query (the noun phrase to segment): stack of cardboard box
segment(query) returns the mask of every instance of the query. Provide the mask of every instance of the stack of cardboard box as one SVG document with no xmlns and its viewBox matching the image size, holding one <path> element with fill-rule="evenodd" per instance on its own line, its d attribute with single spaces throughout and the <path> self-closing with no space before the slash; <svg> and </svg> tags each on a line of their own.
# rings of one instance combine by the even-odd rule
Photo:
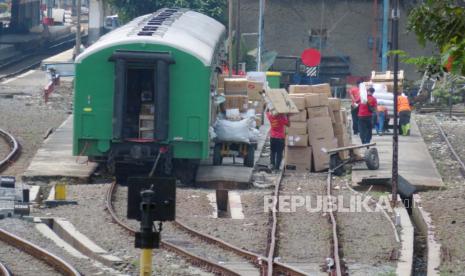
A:
<svg viewBox="0 0 465 276">
<path fill-rule="evenodd" d="M 263 83 L 251 81 L 249 81 L 245 78 L 241 76 L 236 76 L 229 78 L 223 75 L 218 78 L 218 85 L 217 92 L 225 95 L 224 110 L 233 109 L 237 109 L 241 113 L 246 112 L 252 108 L 255 112 L 255 119 L 257 127 L 259 127 L 263 124 L 262 117 L 264 109 L 264 102 L 260 93 L 264 88 Z"/>
<path fill-rule="evenodd" d="M 305 99 L 304 95 L 291 95 L 288 96 L 294 103 L 299 110 L 299 113 L 295 114 L 289 116 L 290 125 L 287 129 L 285 156 L 285 165 L 286 169 L 301 171 L 311 171 L 311 154 L 312 150 L 308 143 L 307 118 L 307 113 Z"/>
<path fill-rule="evenodd" d="M 322 171 L 329 168 L 329 156 L 322 149 L 329 149 L 348 145 L 349 141 L 349 137 L 347 131 L 346 111 L 342 109 L 340 100 L 335 98 L 330 98 L 331 93 L 329 84 L 322 84 L 313 86 L 299 85 L 291 85 L 289 88 L 290 93 L 289 97 L 299 109 L 301 113 L 290 116 L 290 126 L 287 130 L 286 148 L 285 155 L 286 169 L 302 171 L 310 171 L 313 163 L 313 167 L 314 171 Z M 302 142 L 303 138 L 308 138 L 306 142 Z"/>
</svg>

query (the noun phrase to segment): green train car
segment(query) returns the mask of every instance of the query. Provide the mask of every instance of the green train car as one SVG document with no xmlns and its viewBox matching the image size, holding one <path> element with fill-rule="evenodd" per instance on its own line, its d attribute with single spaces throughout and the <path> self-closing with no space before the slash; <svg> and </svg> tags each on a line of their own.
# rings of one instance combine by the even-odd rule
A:
<svg viewBox="0 0 465 276">
<path fill-rule="evenodd" d="M 75 61 L 75 85 L 73 154 L 87 156 L 92 160 L 106 163 L 116 176 L 122 178 L 138 170 L 145 172 L 157 162 L 157 170 L 169 175 L 181 173 L 192 174 L 196 163 L 200 160 L 208 158 L 210 145 L 209 128 L 211 124 L 213 95 L 217 82 L 217 73 L 225 35 L 225 26 L 208 16 L 196 12 L 180 9 L 163 9 L 151 14 L 142 16 L 107 34 L 80 54 Z M 182 179 L 193 175 L 180 175 Z"/>
</svg>

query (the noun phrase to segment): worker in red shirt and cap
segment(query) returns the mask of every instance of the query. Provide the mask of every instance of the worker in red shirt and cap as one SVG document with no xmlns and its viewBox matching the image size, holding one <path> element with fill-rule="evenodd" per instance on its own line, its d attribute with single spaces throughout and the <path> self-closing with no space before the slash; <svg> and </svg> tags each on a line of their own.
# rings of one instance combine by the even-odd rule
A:
<svg viewBox="0 0 465 276">
<path fill-rule="evenodd" d="M 373 120 L 373 113 L 376 113 L 377 107 L 377 101 L 375 97 L 373 97 L 373 93 L 375 92 L 375 88 L 367 88 L 367 101 L 365 102 L 362 101 L 359 106 L 358 116 L 359 122 L 359 126 L 360 136 L 362 144 L 366 144 L 370 143 L 372 138 Z"/>
<path fill-rule="evenodd" d="M 289 121 L 288 116 L 284 114 L 280 114 L 274 115 L 269 111 L 265 114 L 270 123 L 270 143 L 271 153 L 270 158 L 271 168 L 274 170 L 279 170 L 283 156 L 283 154 L 285 143 L 285 126 L 289 126 Z"/>
</svg>

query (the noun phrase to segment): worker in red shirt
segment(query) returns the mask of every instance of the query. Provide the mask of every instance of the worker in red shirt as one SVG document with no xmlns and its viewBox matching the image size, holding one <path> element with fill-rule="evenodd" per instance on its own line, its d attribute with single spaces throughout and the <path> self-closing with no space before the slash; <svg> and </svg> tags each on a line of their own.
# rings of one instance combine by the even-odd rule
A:
<svg viewBox="0 0 465 276">
<path fill-rule="evenodd" d="M 360 79 L 360 80 L 357 81 L 357 86 L 353 87 L 349 90 L 349 94 L 351 98 L 352 102 L 351 106 L 352 124 L 353 131 L 354 135 L 358 135 L 359 131 L 358 124 L 359 124 L 358 119 L 358 112 L 360 100 L 360 94 L 359 85 L 364 81 Z"/>
<path fill-rule="evenodd" d="M 279 170 L 281 162 L 283 157 L 283 153 L 285 144 L 285 126 L 289 126 L 289 120 L 287 115 L 281 114 L 274 115 L 268 111 L 266 115 L 270 123 L 270 143 L 271 153 L 270 158 L 271 168 L 275 170 Z"/>
<path fill-rule="evenodd" d="M 377 107 L 377 100 L 373 97 L 373 93 L 375 92 L 374 88 L 367 88 L 367 103 L 362 102 L 360 103 L 358 112 L 359 126 L 360 136 L 362 144 L 367 144 L 371 142 L 373 125 L 373 113 L 376 113 Z"/>
</svg>

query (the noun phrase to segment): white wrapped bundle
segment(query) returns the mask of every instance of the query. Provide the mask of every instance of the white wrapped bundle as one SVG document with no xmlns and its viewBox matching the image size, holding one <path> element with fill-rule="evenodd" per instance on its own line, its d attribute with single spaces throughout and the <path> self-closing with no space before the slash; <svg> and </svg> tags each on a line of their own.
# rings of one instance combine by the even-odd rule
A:
<svg viewBox="0 0 465 276">
<path fill-rule="evenodd" d="M 393 101 L 394 97 L 392 93 L 382 92 L 375 91 L 374 96 L 377 100 L 389 100 Z"/>
<path fill-rule="evenodd" d="M 361 102 L 365 104 L 367 103 L 367 88 L 365 83 L 361 83 L 359 86 L 360 96 Z"/>
<path fill-rule="evenodd" d="M 218 140 L 222 141 L 235 142 L 239 142 L 250 143 L 250 129 L 252 129 L 254 120 L 248 118 L 238 121 L 234 121 L 224 120 L 218 119 L 215 124 L 214 129 Z"/>
<path fill-rule="evenodd" d="M 381 83 L 373 83 L 372 86 L 375 90 L 375 94 L 380 93 L 387 93 L 387 86 L 385 84 Z"/>
<path fill-rule="evenodd" d="M 391 100 L 389 100 L 377 99 L 377 103 L 380 105 L 382 105 L 388 107 L 392 107 L 394 106 L 394 102 Z"/>
</svg>

